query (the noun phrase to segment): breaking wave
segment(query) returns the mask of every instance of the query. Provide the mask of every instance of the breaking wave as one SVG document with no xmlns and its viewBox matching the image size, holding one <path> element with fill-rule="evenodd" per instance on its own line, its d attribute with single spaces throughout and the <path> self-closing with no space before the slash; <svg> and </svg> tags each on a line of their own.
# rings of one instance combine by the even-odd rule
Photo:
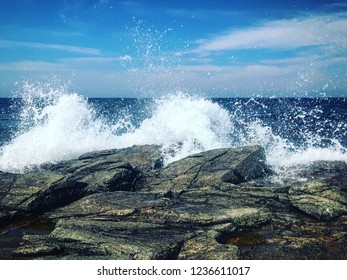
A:
<svg viewBox="0 0 347 280">
<path fill-rule="evenodd" d="M 151 101 L 150 105 L 142 110 L 147 112 L 138 123 L 132 122 L 131 114 L 139 113 L 129 108 L 123 111 L 119 108 L 114 108 L 113 112 L 117 114 L 116 122 L 103 114 L 85 98 L 62 87 L 49 84 L 33 84 L 25 83 L 21 99 L 18 129 L 11 142 L 0 148 L 0 170 L 10 172 L 22 172 L 45 163 L 52 163 L 75 158 L 86 152 L 115 148 L 122 148 L 134 145 L 153 144 L 161 145 L 164 159 L 166 164 L 198 152 L 225 147 L 236 147 L 246 145 L 262 145 L 266 151 L 268 164 L 272 166 L 277 172 L 283 172 L 285 168 L 318 160 L 342 160 L 347 162 L 346 148 L 342 146 L 338 140 L 330 138 L 330 145 L 317 145 L 318 136 L 311 133 L 307 133 L 304 145 L 298 145 L 284 136 L 274 132 L 270 126 L 265 124 L 259 119 L 249 120 L 236 112 L 208 99 L 179 92 Z"/>
</svg>

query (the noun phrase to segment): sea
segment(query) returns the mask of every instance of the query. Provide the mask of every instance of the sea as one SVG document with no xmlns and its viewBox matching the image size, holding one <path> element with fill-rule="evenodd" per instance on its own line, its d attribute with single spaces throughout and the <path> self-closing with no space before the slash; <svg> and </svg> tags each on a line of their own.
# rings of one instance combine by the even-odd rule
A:
<svg viewBox="0 0 347 280">
<path fill-rule="evenodd" d="M 347 98 L 210 98 L 179 91 L 153 98 L 87 98 L 75 92 L 70 92 L 63 88 L 49 88 L 36 85 L 27 85 L 20 97 L 12 98 L 0 98 L 0 171 L 5 172 L 23 173 L 37 168 L 46 163 L 53 163 L 76 158 L 87 152 L 108 149 L 118 149 L 136 145 L 155 144 L 161 146 L 162 155 L 166 165 L 193 154 L 213 149 L 251 145 L 261 145 L 265 150 L 268 165 L 278 174 L 284 176 L 289 169 L 305 166 L 317 161 L 347 161 Z"/>
</svg>

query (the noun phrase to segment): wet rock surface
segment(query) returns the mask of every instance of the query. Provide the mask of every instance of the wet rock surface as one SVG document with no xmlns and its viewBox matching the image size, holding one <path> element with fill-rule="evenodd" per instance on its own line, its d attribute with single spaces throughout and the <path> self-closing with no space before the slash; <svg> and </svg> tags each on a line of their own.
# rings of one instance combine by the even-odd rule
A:
<svg viewBox="0 0 347 280">
<path fill-rule="evenodd" d="M 303 184 L 290 188 L 289 193 L 289 198 L 291 203 L 296 207 L 302 211 L 318 219 L 328 219 L 335 218 L 342 215 L 347 213 L 347 199 L 346 192 L 343 185 L 334 184 L 334 183 L 328 180 L 311 180 Z"/>
<path fill-rule="evenodd" d="M 346 259 L 347 219 L 346 212 L 347 164 L 343 162 L 316 162 L 302 174 L 307 179 L 278 185 L 269 180 L 273 174 L 267 166 L 263 148 L 256 146 L 214 150 L 190 156 L 163 167 L 159 146 L 148 145 L 85 154 L 78 159 L 44 166 L 39 170 L 24 174 L 0 173 L 0 258 L 5 259 L 243 259 Z"/>
</svg>

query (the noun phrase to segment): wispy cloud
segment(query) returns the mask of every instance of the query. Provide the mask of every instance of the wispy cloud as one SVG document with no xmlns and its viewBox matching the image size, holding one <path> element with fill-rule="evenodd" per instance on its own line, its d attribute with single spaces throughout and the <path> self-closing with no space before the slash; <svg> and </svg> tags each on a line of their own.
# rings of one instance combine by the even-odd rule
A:
<svg viewBox="0 0 347 280">
<path fill-rule="evenodd" d="M 347 22 L 346 13 L 333 16 L 314 16 L 306 18 L 299 18 L 271 21 L 258 26 L 245 29 L 230 31 L 223 35 L 216 36 L 209 39 L 202 39 L 195 42 L 197 46 L 193 51 L 194 53 L 205 54 L 218 51 L 225 51 L 239 49 L 277 49 L 288 50 L 303 47 L 308 47 L 333 44 L 342 44 L 347 47 Z"/>
<path fill-rule="evenodd" d="M 67 58 L 59 59 L 60 62 L 69 63 L 109 63 L 116 62 L 121 60 L 121 58 L 117 57 L 108 57 L 99 56 L 95 57 L 85 57 Z"/>
<path fill-rule="evenodd" d="M 148 94 L 158 94 L 167 93 L 177 90 L 183 90 L 189 92 L 202 92 L 217 96 L 228 96 L 233 95 L 237 96 L 274 95 L 298 94 L 303 96 L 314 90 L 323 91 L 328 83 L 329 87 L 339 87 L 343 89 L 343 85 L 337 85 L 332 75 L 321 71 L 319 67 L 313 67 L 309 66 L 310 59 L 299 61 L 282 61 L 283 64 L 270 61 L 258 64 L 220 66 L 215 64 L 170 66 L 149 70 L 140 68 L 127 71 L 117 70 L 117 63 L 113 63 L 115 59 L 106 57 L 101 59 L 97 57 L 91 58 L 61 59 L 55 63 L 51 63 L 43 61 L 24 61 L 13 63 L 0 64 L 0 70 L 5 72 L 12 71 L 17 75 L 34 76 L 39 77 L 51 73 L 58 74 L 60 77 L 73 80 L 83 92 L 91 96 L 101 92 L 105 95 L 128 94 L 133 96 L 140 92 Z"/>
<path fill-rule="evenodd" d="M 61 39 L 65 39 L 70 37 L 73 38 L 77 38 L 75 37 L 81 38 L 86 35 L 85 33 L 80 30 L 69 30 L 67 31 L 63 29 L 51 28 L 45 28 L 43 27 L 39 29 L 31 27 L 27 27 L 8 24 L 6 25 L 0 25 L 0 33 L 5 34 L 10 34 L 18 36 L 26 35 L 29 34 L 34 37 L 38 37 L 47 39 L 48 38 Z"/>
<path fill-rule="evenodd" d="M 0 71 L 19 71 L 17 72 L 26 71 L 49 71 L 62 70 L 59 65 L 59 64 L 47 62 L 45 61 L 39 61 L 26 60 L 22 61 L 5 63 L 1 63 L 0 66 Z"/>
<path fill-rule="evenodd" d="M 48 44 L 36 42 L 20 41 L 19 41 L 0 40 L 0 48 L 15 48 L 22 47 L 26 48 L 45 49 L 50 49 L 62 51 L 67 52 L 77 53 L 89 55 L 100 55 L 101 51 L 97 49 L 77 46 L 68 45 L 54 44 Z"/>
<path fill-rule="evenodd" d="M 79 71 L 94 70 L 98 70 L 101 74 L 110 71 L 115 71 L 121 67 L 122 58 L 118 57 L 99 57 L 80 57 L 62 58 L 51 62 L 40 60 L 37 61 L 33 60 L 23 60 L 14 62 L 0 63 L 0 71 L 43 71 L 41 72 L 50 71 Z"/>
</svg>

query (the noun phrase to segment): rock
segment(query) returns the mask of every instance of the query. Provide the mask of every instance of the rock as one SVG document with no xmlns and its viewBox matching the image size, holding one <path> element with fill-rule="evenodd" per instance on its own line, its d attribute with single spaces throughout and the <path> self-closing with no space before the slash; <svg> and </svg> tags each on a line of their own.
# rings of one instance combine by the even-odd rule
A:
<svg viewBox="0 0 347 280">
<path fill-rule="evenodd" d="M 296 207 L 302 211 L 316 218 L 321 219 L 331 219 L 347 213 L 347 201 L 346 190 L 343 191 L 342 187 L 338 185 L 331 185 L 329 182 L 321 180 L 313 180 L 301 185 L 290 188 L 289 193 L 289 198 L 291 203 Z"/>
<path fill-rule="evenodd" d="M 24 174 L 18 174 L 0 173 L 0 223 L 5 223 L 18 216 L 45 212 L 58 207 L 63 206 L 90 194 L 98 192 L 123 190 L 134 191 L 138 189 L 142 182 L 143 178 L 143 171 L 138 166 L 146 170 L 151 170 L 159 156 L 160 147 L 156 146 L 135 146 L 130 148 L 89 153 L 82 156 L 78 159 L 57 164 L 43 165 L 42 170 Z"/>
<path fill-rule="evenodd" d="M 212 194 L 203 194 L 208 200 L 202 205 L 197 194 L 188 195 L 175 199 L 169 199 L 161 195 L 147 193 L 118 191 L 120 192 L 106 192 L 93 194 L 77 201 L 65 207 L 56 210 L 47 216 L 52 220 L 58 220 L 57 225 L 51 234 L 47 237 L 52 248 L 60 247 L 60 251 L 55 253 L 55 258 L 82 258 L 88 256 L 95 258 L 126 259 L 167 259 L 176 258 L 180 254 L 182 245 L 188 240 L 209 230 L 215 232 L 215 236 L 209 241 L 215 244 L 215 248 L 221 248 L 225 245 L 219 245 L 215 238 L 224 233 L 259 226 L 268 221 L 268 217 L 262 209 L 244 208 L 238 207 L 233 203 L 225 204 Z M 37 248 L 41 248 L 46 243 L 32 242 L 30 240 L 16 251 L 17 256 L 24 258 L 27 253 L 31 258 Z M 228 256 L 234 256 L 235 248 L 230 249 L 226 247 L 224 253 L 211 250 L 199 252 L 195 251 L 196 255 L 217 259 Z M 39 251 L 38 256 L 42 257 L 43 252 Z M 195 202 L 193 197 L 197 198 Z M 29 250 L 31 246 L 33 250 Z"/>
<path fill-rule="evenodd" d="M 41 213 L 70 203 L 92 193 L 107 191 L 113 191 L 122 190 L 135 191 L 142 177 L 142 172 L 138 169 L 125 162 L 115 162 L 103 161 L 93 164 L 89 164 L 76 170 L 73 174 L 63 174 L 48 172 L 37 172 L 24 174 L 18 177 L 9 188 L 9 189 L 0 202 L 1 212 L 6 213 L 7 218 L 15 217 L 17 215 L 23 215 Z"/>
<path fill-rule="evenodd" d="M 141 185 L 144 178 L 144 170 L 149 170 L 154 163 L 159 152 L 159 147 L 155 146 L 143 146 L 141 149 L 138 145 L 130 148 L 89 153 L 81 156 L 78 160 L 74 160 L 61 164 L 50 166 L 50 169 L 60 173 L 66 174 L 64 180 L 52 186 L 51 193 L 47 193 L 47 197 L 54 197 L 66 195 L 72 199 L 59 206 L 67 204 L 92 193 L 108 191 L 136 191 Z"/>
<path fill-rule="evenodd" d="M 196 154 L 170 164 L 165 168 L 155 173 L 150 174 L 145 185 L 145 190 L 160 193 L 165 193 L 170 195 L 179 194 L 187 190 L 208 187 L 220 188 L 223 183 L 228 183 L 237 184 L 266 176 L 270 171 L 265 162 L 265 156 L 263 148 L 255 146 L 232 149 L 230 148 L 213 150 L 202 153 Z"/>
<path fill-rule="evenodd" d="M 0 221 L 5 222 L 17 216 L 29 215 L 33 215 L 44 210 L 41 208 L 43 205 L 41 199 L 43 193 L 52 186 L 51 185 L 59 181 L 64 177 L 63 175 L 47 172 L 35 172 L 31 173 L 20 175 L 14 175 L 12 179 L 7 178 L 7 190 L 2 194 L 2 198 L 0 201 L 0 205 L 2 216 L 0 214 Z"/>
<path fill-rule="evenodd" d="M 46 167 L 47 169 L 57 171 L 63 173 L 74 173 L 77 171 L 87 167 L 88 165 L 95 166 L 100 166 L 104 165 L 108 163 L 115 163 L 120 162 L 129 163 L 133 166 L 136 166 L 144 172 L 151 170 L 155 167 L 157 168 L 159 163 L 161 160 L 161 147 L 154 145 L 148 145 L 138 146 L 136 145 L 131 147 L 120 149 L 105 150 L 101 151 L 87 153 L 81 156 L 76 160 L 71 160 L 67 162 L 63 162 L 58 164 L 48 165 Z"/>
<path fill-rule="evenodd" d="M 254 179 L 264 177 L 267 173 L 268 169 L 265 163 L 265 153 L 262 147 L 258 146 L 250 146 L 241 148 L 229 149 L 231 148 L 213 150 L 198 154 L 193 155 L 169 165 L 162 175 L 171 177 L 180 174 L 184 175 L 193 174 L 192 179 L 190 182 L 191 185 L 197 184 L 201 181 L 209 184 L 213 183 L 217 184 L 223 182 L 237 184 Z"/>
<path fill-rule="evenodd" d="M 45 170 L 19 175 L 1 175 L 2 192 L 0 194 L 1 202 L 0 220 L 18 213 L 35 213 L 44 212 L 70 203 L 93 193 L 113 191 L 135 191 L 141 188 L 146 189 L 151 189 L 161 181 L 160 187 L 154 191 L 166 193 L 185 190 L 191 188 L 195 188 L 220 184 L 224 181 L 232 181 L 230 173 L 239 181 L 243 181 L 265 175 L 266 165 L 263 150 L 259 147 L 248 147 L 241 149 L 225 149 L 211 151 L 189 157 L 158 171 L 160 156 L 160 146 L 135 146 L 130 148 L 89 153 L 82 156 L 78 159 L 54 165 L 46 165 Z"/>
<path fill-rule="evenodd" d="M 256 226 L 267 221 L 268 217 L 262 209 L 257 209 L 248 207 L 244 207 L 229 202 L 225 204 L 218 199 L 223 193 L 213 194 L 215 193 L 195 193 L 181 197 L 178 199 L 169 199 L 160 195 L 137 192 L 110 192 L 106 193 L 100 193 L 91 195 L 77 201 L 65 207 L 56 210 L 46 216 L 51 219 L 67 219 L 85 217 L 98 217 L 98 220 L 130 221 L 147 222 L 163 224 L 168 224 L 173 227 L 189 228 L 190 229 L 223 225 L 229 226 L 230 222 L 236 227 L 246 226 L 244 227 Z M 200 199 L 202 196 L 207 200 L 202 204 Z"/>
<path fill-rule="evenodd" d="M 218 259 L 223 260 L 235 260 L 239 259 L 238 254 L 238 248 L 237 246 L 221 244 L 216 241 L 213 231 L 209 233 L 205 234 L 189 239 L 184 243 L 178 256 L 178 260 L 214 260 Z"/>
<path fill-rule="evenodd" d="M 49 248 L 44 247 L 44 243 L 35 240 L 25 246 L 18 248 L 15 252 L 15 256 L 19 256 L 22 258 L 34 256 L 43 258 L 48 256 L 55 259 L 161 259 L 168 259 L 175 258 L 179 250 L 182 239 L 190 238 L 179 232 L 175 233 L 166 229 L 166 227 L 154 224 L 138 222 L 126 222 L 102 221 L 84 218 L 73 220 L 60 220 L 57 224 L 55 230 L 45 239 L 49 240 Z M 44 248 L 39 250 L 36 248 Z"/>
<path fill-rule="evenodd" d="M 341 161 L 315 161 L 308 164 L 299 164 L 286 169 L 286 173 L 284 177 L 279 179 L 285 184 L 288 185 L 292 185 L 299 184 L 307 180 L 320 179 L 335 180 L 337 184 L 343 185 L 347 185 L 347 162 Z"/>
<path fill-rule="evenodd" d="M 38 236 L 34 235 L 28 235 L 24 236 L 24 242 L 29 242 L 34 245 L 29 246 L 25 246 L 25 245 L 18 248 L 12 253 L 12 256 L 16 258 L 17 259 L 38 258 L 43 257 L 49 255 L 53 256 L 58 253 L 61 249 L 58 245 L 54 244 L 51 244 L 48 237 L 47 236 L 39 235 Z"/>
<path fill-rule="evenodd" d="M 318 162 L 297 173 L 306 178 L 306 184 L 300 177 L 280 185 L 266 177 L 273 174 L 266 165 L 263 148 L 256 146 L 214 150 L 196 154 L 164 166 L 160 146 L 135 146 L 129 148 L 88 153 L 77 159 L 43 166 L 38 170 L 22 174 L 0 173 L 0 221 L 4 226 L 0 228 L 0 252 L 0 258 L 29 259 L 303 259 L 346 258 L 345 248 L 347 221 L 346 208 L 347 164 L 340 162 Z M 1 239 L 10 239 L 12 233 L 21 235 L 17 245 Z M 30 219 L 38 221 L 36 225 L 31 225 Z M 18 223 L 10 223 L 14 219 L 19 219 Z M 45 220 L 46 226 L 41 225 Z"/>
<path fill-rule="evenodd" d="M 141 170 L 127 162 L 117 161 L 114 162 L 107 159 L 94 163 L 90 163 L 76 170 L 71 174 L 67 174 L 65 178 L 50 187 L 44 195 L 44 199 L 47 200 L 46 205 L 54 205 L 56 207 L 65 205 L 92 193 L 108 191 L 121 191 L 119 190 L 133 191 L 137 190 L 142 180 L 143 174 Z"/>
<path fill-rule="evenodd" d="M 126 219 L 129 220 L 129 215 L 136 212 L 139 216 L 141 212 L 140 208 L 149 209 L 159 208 L 169 203 L 169 199 L 152 194 L 133 192 L 129 192 L 121 191 L 119 192 L 105 192 L 93 194 L 76 201 L 64 207 L 56 209 L 56 210 L 46 215 L 48 218 L 53 220 L 66 219 L 85 217 L 93 217 L 98 216 L 98 220 L 103 219 L 109 220 L 112 219 L 118 221 L 122 219 Z"/>
<path fill-rule="evenodd" d="M 297 170 L 297 176 L 301 176 L 307 179 L 308 178 L 323 179 L 327 179 L 331 178 L 336 177 L 347 180 L 346 176 L 347 166 L 347 162 L 341 161 L 315 161 L 306 166 L 298 166 L 299 170 Z"/>
</svg>

